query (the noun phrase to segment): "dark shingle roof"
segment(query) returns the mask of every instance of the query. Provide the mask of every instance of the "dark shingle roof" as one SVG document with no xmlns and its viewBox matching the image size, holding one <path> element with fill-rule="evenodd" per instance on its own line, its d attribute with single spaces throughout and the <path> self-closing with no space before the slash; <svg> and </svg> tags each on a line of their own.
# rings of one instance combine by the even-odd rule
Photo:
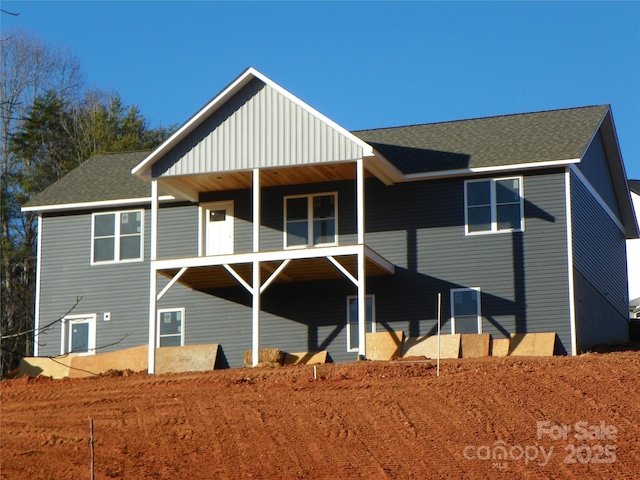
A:
<svg viewBox="0 0 640 480">
<path fill-rule="evenodd" d="M 115 153 L 95 155 L 30 200 L 24 207 L 43 206 L 134 198 L 143 198 L 150 197 L 150 186 L 140 178 L 131 174 L 131 169 L 141 162 L 149 153 L 149 151 L 136 151 L 138 152 Z"/>
<path fill-rule="evenodd" d="M 596 106 L 418 125 L 352 132 L 379 151 L 404 174 L 512 165 L 540 162 L 577 159 L 582 156 L 609 107 Z M 24 207 L 34 207 L 150 197 L 150 186 L 138 177 L 130 173 L 150 152 L 133 152 L 96 155 L 29 201 Z"/>
<path fill-rule="evenodd" d="M 512 165 L 528 163 L 576 159 L 582 156 L 609 106 L 595 106 L 501 116 L 429 124 L 359 131 L 353 133 L 374 147 L 405 174 L 422 172 Z"/>
<path fill-rule="evenodd" d="M 640 195 L 640 180 L 628 180 L 629 189 L 634 193 L 638 195 Z"/>
</svg>

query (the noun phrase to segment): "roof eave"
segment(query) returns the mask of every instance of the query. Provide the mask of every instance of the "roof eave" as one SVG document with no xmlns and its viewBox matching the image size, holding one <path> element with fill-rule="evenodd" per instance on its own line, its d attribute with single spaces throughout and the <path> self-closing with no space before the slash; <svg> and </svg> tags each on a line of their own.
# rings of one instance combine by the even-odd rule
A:
<svg viewBox="0 0 640 480">
<path fill-rule="evenodd" d="M 599 131 L 601 133 L 609 167 L 614 185 L 614 189 L 617 199 L 620 212 L 625 230 L 625 235 L 627 239 L 636 239 L 640 238 L 640 232 L 630 193 L 626 172 L 619 144 L 612 113 L 609 106 L 603 115 L 594 135 Z"/>
</svg>

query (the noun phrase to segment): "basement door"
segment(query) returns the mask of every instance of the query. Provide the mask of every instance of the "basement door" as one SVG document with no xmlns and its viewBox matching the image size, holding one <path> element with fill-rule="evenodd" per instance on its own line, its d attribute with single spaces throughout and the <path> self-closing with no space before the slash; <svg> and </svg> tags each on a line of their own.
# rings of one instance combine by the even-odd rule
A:
<svg viewBox="0 0 640 480">
<path fill-rule="evenodd" d="M 225 202 L 217 202 L 204 205 L 204 229 L 205 255 L 215 255 L 230 254 L 234 252 L 233 217 L 233 201 L 227 201 Z"/>
</svg>

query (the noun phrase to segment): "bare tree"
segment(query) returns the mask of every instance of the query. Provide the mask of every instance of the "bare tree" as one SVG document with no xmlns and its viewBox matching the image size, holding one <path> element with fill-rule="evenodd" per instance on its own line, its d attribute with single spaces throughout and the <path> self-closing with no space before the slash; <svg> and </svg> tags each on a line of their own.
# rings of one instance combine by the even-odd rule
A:
<svg viewBox="0 0 640 480">
<path fill-rule="evenodd" d="M 20 214 L 19 192 L 11 180 L 19 175 L 25 164 L 12 153 L 10 146 L 10 138 L 22 125 L 35 99 L 46 91 L 54 91 L 62 98 L 72 98 L 79 94 L 83 81 L 79 60 L 69 52 L 47 46 L 29 32 L 16 30 L 2 39 L 0 53 L 0 221 L 1 246 L 0 278 L 1 284 L 0 326 L 2 335 L 27 330 L 33 323 L 33 302 L 37 216 Z M 16 358 L 10 352 L 29 351 L 31 343 L 30 335 L 4 339 L 2 345 L 2 371 L 15 365 Z"/>
</svg>

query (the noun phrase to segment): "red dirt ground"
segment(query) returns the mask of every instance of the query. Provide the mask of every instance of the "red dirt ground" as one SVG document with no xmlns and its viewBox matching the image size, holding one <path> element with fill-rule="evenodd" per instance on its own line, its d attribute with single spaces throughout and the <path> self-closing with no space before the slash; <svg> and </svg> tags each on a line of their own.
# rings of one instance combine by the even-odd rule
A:
<svg viewBox="0 0 640 480">
<path fill-rule="evenodd" d="M 372 362 L 317 366 L 317 381 L 310 366 L 227 370 L 206 373 L 152 376 L 137 374 L 58 380 L 43 378 L 1 381 L 1 479 L 90 479 L 90 417 L 94 424 L 95 478 L 157 479 L 318 478 L 416 479 L 555 478 L 595 479 L 640 478 L 640 351 L 587 354 L 576 358 L 491 358 L 443 361 L 438 379 L 433 361 L 412 363 Z"/>
</svg>

